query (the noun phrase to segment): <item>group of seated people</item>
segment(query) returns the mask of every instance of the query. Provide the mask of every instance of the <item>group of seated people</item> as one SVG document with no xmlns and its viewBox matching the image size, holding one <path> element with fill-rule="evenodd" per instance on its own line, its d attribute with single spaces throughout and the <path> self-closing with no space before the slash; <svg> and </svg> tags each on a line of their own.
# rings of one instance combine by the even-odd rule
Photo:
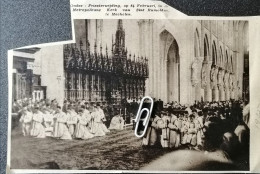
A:
<svg viewBox="0 0 260 174">
<path fill-rule="evenodd" d="M 29 136 L 37 138 L 53 137 L 59 139 L 87 139 L 92 138 L 98 136 L 103 136 L 107 134 L 112 129 L 122 130 L 124 126 L 124 120 L 122 116 L 118 113 L 112 118 L 110 124 L 109 128 L 105 125 L 106 119 L 105 115 L 100 103 L 94 103 L 90 105 L 88 102 L 81 102 L 80 105 L 75 105 L 72 103 L 67 102 L 62 108 L 55 102 L 48 103 L 43 100 L 39 102 L 24 102 L 20 105 L 16 102 L 13 106 L 15 111 L 15 107 L 21 109 L 17 111 L 21 114 L 19 120 L 22 125 L 22 131 L 24 136 Z"/>
<path fill-rule="evenodd" d="M 190 106 L 185 106 L 175 102 L 164 104 L 162 108 L 155 106 L 154 112 L 150 119 L 149 125 L 145 135 L 143 138 L 143 146 L 148 147 L 158 147 L 176 149 L 180 149 L 185 148 L 197 150 L 210 150 L 220 148 L 230 155 L 236 155 L 239 149 L 248 153 L 249 143 L 249 110 L 243 107 L 242 101 L 226 101 L 224 102 L 212 102 L 196 103 Z"/>
</svg>

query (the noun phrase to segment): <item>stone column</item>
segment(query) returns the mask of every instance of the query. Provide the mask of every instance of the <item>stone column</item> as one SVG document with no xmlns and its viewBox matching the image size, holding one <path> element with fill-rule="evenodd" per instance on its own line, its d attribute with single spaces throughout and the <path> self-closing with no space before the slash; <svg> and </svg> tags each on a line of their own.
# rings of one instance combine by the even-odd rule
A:
<svg viewBox="0 0 260 174">
<path fill-rule="evenodd" d="M 219 96 L 219 101 L 224 101 L 225 99 L 224 84 L 223 78 L 224 76 L 224 70 L 221 68 L 219 68 L 218 77 L 218 82 Z"/>
<path fill-rule="evenodd" d="M 219 101 L 219 91 L 217 86 L 213 88 L 212 91 L 212 101 Z"/>
<path fill-rule="evenodd" d="M 194 61 L 191 66 L 191 82 L 193 87 L 195 87 L 195 99 L 196 101 L 200 101 L 201 99 L 201 76 L 202 64 L 204 57 L 195 57 Z"/>
<path fill-rule="evenodd" d="M 158 84 L 154 82 L 157 78 L 153 77 L 159 73 L 155 73 L 154 64 L 155 61 L 153 57 L 154 45 L 153 38 L 154 40 L 153 26 L 154 20 L 144 20 L 144 19 L 138 21 L 139 31 L 139 54 L 140 58 L 143 57 L 143 59 L 146 58 L 148 59 L 149 77 L 145 82 L 146 89 L 145 94 L 154 97 L 158 96 L 157 95 L 157 93 L 155 83 L 156 85 Z M 156 68 L 161 69 L 161 68 L 156 67 Z"/>
<path fill-rule="evenodd" d="M 202 67 L 202 88 L 204 88 L 205 97 L 205 101 L 212 101 L 212 92 L 210 84 L 210 71 L 212 63 L 212 61 L 204 61 Z"/>
<path fill-rule="evenodd" d="M 140 56 L 144 56 L 145 55 L 145 51 L 146 39 L 145 41 L 146 37 L 145 35 L 146 35 L 145 29 L 146 21 L 147 20 L 140 20 L 138 21 L 139 29 L 139 52 Z M 137 57 L 139 56 L 138 54 Z"/>
<path fill-rule="evenodd" d="M 210 75 L 211 84 L 212 92 L 212 101 L 219 101 L 219 92 L 217 84 L 217 77 L 219 69 L 217 66 L 215 66 L 211 68 Z"/>
<path fill-rule="evenodd" d="M 230 99 L 235 99 L 234 96 L 234 87 L 233 80 L 234 76 L 233 73 L 230 73 L 229 78 L 229 83 L 230 95 Z"/>
<path fill-rule="evenodd" d="M 152 96 L 152 92 L 154 87 L 153 86 L 154 81 L 153 76 L 153 63 L 154 59 L 152 53 L 153 43 L 154 45 L 152 38 L 152 32 L 153 20 L 145 20 L 143 24 L 144 26 L 144 38 L 145 38 L 143 42 L 144 46 L 143 44 L 144 51 L 140 53 L 143 57 L 143 59 L 147 58 L 148 60 L 148 66 L 150 70 L 149 72 L 149 76 L 147 80 L 146 79 L 146 84 L 147 94 L 151 96 Z"/>
<path fill-rule="evenodd" d="M 225 100 L 230 100 L 230 94 L 229 81 L 229 77 L 230 73 L 226 70 L 224 77 L 224 82 L 225 96 Z"/>
<path fill-rule="evenodd" d="M 149 69 L 153 72 L 154 68 L 153 67 L 154 63 L 153 50 L 154 44 L 153 39 L 153 35 L 152 31 L 154 20 L 149 20 L 148 25 L 148 39 L 150 40 L 147 42 L 151 44 L 149 44 L 145 43 L 148 45 L 148 51 L 147 49 L 148 55 L 147 53 L 146 57 L 148 60 Z M 154 82 L 153 73 L 149 73 L 149 85 L 150 83 L 149 88 L 150 88 L 149 95 L 151 96 L 155 95 L 151 92 L 154 91 L 154 84 L 153 86 Z"/>
<path fill-rule="evenodd" d="M 169 75 L 167 71 L 167 66 L 168 62 L 167 57 L 166 55 L 165 59 L 162 60 L 162 77 L 160 77 L 164 80 L 163 81 L 161 85 L 163 87 L 162 96 L 163 101 L 168 102 L 168 94 L 169 96 L 168 91 L 168 75 Z"/>
<path fill-rule="evenodd" d="M 168 91 L 169 93 L 168 88 L 168 75 L 169 75 L 167 71 L 167 66 L 169 62 L 168 61 L 168 52 L 171 45 L 174 39 L 172 36 L 173 35 L 167 34 L 166 37 L 165 41 L 164 41 L 165 43 L 163 47 L 163 58 L 161 63 L 162 67 L 161 71 L 162 75 L 161 77 L 162 81 L 161 86 L 165 88 L 161 88 L 164 90 L 160 92 L 162 96 L 164 101 L 167 102 L 168 100 L 168 94 L 169 96 Z"/>
</svg>

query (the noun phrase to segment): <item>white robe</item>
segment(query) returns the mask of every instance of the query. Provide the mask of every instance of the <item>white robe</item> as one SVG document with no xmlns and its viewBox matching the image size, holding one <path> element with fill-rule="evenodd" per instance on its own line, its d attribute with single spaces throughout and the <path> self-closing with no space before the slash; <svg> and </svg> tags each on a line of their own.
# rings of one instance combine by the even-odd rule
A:
<svg viewBox="0 0 260 174">
<path fill-rule="evenodd" d="M 203 129 L 203 125 L 204 127 L 203 122 L 203 117 L 201 116 L 196 118 L 198 119 L 194 121 L 197 123 L 197 132 L 198 130 L 197 135 L 197 145 L 203 145 L 203 142 L 202 144 L 204 135 Z"/>
<path fill-rule="evenodd" d="M 90 117 L 81 116 L 81 118 L 79 115 L 78 120 L 78 122 L 76 127 L 75 136 L 76 138 L 85 139 L 93 138 L 94 136 L 95 135 L 91 134 L 89 128 L 88 129 L 87 125 L 90 121 Z"/>
<path fill-rule="evenodd" d="M 156 115 L 155 118 L 151 118 L 149 122 L 150 122 L 145 135 L 143 138 L 143 140 L 142 145 L 145 146 L 151 146 L 158 145 L 156 144 L 160 141 L 159 139 L 160 135 L 158 134 L 158 130 L 160 126 L 160 122 L 162 122 L 160 117 Z"/>
<path fill-rule="evenodd" d="M 88 111 L 86 108 L 83 112 L 83 116 L 85 117 L 89 117 L 90 115 L 89 109 Z"/>
<path fill-rule="evenodd" d="M 163 121 L 162 125 L 161 129 L 162 128 L 161 143 L 162 147 L 166 148 L 169 147 L 169 142 L 170 128 L 168 126 L 169 122 L 170 124 L 170 119 L 172 119 L 168 116 L 162 116 L 162 119 L 161 120 Z"/>
<path fill-rule="evenodd" d="M 87 122 L 87 127 L 91 134 L 91 128 L 93 123 L 93 119 L 90 112 L 86 109 L 85 109 L 83 113 L 82 117 L 86 118 L 86 119 L 88 123 Z"/>
<path fill-rule="evenodd" d="M 184 120 L 182 121 L 181 134 L 181 144 L 187 144 L 188 129 L 188 121 Z"/>
<path fill-rule="evenodd" d="M 180 146 L 181 142 L 181 135 L 182 121 L 181 119 L 172 117 L 171 120 L 171 121 L 168 126 L 169 126 L 170 130 L 169 143 L 169 147 L 172 148 L 178 148 Z"/>
<path fill-rule="evenodd" d="M 188 129 L 187 138 L 187 143 L 188 143 L 194 146 L 197 144 L 197 126 L 195 122 L 190 122 L 190 120 L 187 124 Z"/>
<path fill-rule="evenodd" d="M 74 136 L 75 132 L 76 125 L 78 120 L 78 117 L 76 113 L 72 111 L 69 111 L 67 114 L 67 123 L 69 131 L 72 137 Z"/>
<path fill-rule="evenodd" d="M 92 133 L 96 136 L 103 136 L 108 132 L 110 132 L 106 127 L 103 122 L 104 116 L 104 114 L 100 114 L 100 112 L 96 111 L 95 111 L 91 113 L 92 121 L 91 133 Z"/>
<path fill-rule="evenodd" d="M 32 122 L 31 136 L 35 137 L 36 138 L 45 138 L 45 129 L 43 125 L 42 124 L 44 120 L 43 119 L 43 114 L 41 112 L 37 112 L 39 113 L 36 113 L 33 115 Z"/>
<path fill-rule="evenodd" d="M 44 115 L 44 119 L 45 131 L 45 135 L 50 137 L 53 136 L 53 116 L 50 112 L 46 111 L 46 113 Z"/>
<path fill-rule="evenodd" d="M 110 123 L 110 125 L 109 129 L 122 130 L 123 130 L 124 125 L 124 121 L 122 117 L 118 115 L 117 115 L 113 117 Z"/>
<path fill-rule="evenodd" d="M 54 123 L 54 128 L 53 137 L 55 137 L 61 139 L 72 139 L 71 134 L 69 132 L 68 128 L 66 124 L 67 120 L 67 115 L 63 112 L 61 112 L 54 115 L 55 120 Z"/>
<path fill-rule="evenodd" d="M 103 110 L 100 108 L 98 109 L 97 110 L 98 115 L 99 114 L 102 119 L 102 121 L 106 121 L 105 115 Z"/>
<path fill-rule="evenodd" d="M 22 123 L 22 131 L 24 136 L 29 136 L 30 134 L 31 125 L 32 123 L 33 113 L 32 113 L 28 111 L 26 111 L 21 117 L 19 121 Z"/>
</svg>

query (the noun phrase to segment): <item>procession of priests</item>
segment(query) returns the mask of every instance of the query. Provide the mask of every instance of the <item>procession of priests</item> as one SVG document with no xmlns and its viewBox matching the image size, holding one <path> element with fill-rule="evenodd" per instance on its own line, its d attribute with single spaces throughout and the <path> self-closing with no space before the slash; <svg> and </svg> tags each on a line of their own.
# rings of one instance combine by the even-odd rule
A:
<svg viewBox="0 0 260 174">
<path fill-rule="evenodd" d="M 242 100 L 236 101 L 204 102 L 196 102 L 192 105 L 182 105 L 177 102 L 163 103 L 163 101 L 154 99 L 155 103 L 152 116 L 150 117 L 148 128 L 142 140 L 142 147 L 157 147 L 171 149 L 178 149 L 185 148 L 201 150 L 210 149 L 221 148 L 232 155 L 239 147 L 245 150 L 249 148 L 249 104 L 245 104 Z M 54 99 L 50 102 L 43 100 L 38 102 L 24 101 L 15 101 L 13 104 L 13 113 L 20 113 L 19 121 L 22 126 L 22 132 L 24 136 L 29 136 L 37 138 L 53 137 L 59 139 L 89 139 L 98 136 L 104 136 L 112 130 L 123 130 L 125 122 L 121 109 L 116 109 L 110 112 L 111 106 L 107 105 L 105 106 L 100 103 L 90 103 L 83 101 L 65 101 L 61 108 Z M 125 110 L 124 114 L 130 114 L 133 120 L 138 108 L 138 99 L 130 101 L 126 101 Z"/>
<path fill-rule="evenodd" d="M 116 114 L 112 119 L 108 128 L 105 123 L 107 122 L 105 114 L 102 108 L 100 103 L 94 103 L 90 105 L 88 102 L 80 101 L 76 102 L 72 102 L 64 101 L 63 107 L 60 107 L 55 100 L 48 102 L 44 100 L 37 102 L 33 102 L 29 100 L 25 102 L 17 101 L 13 103 L 13 113 L 18 112 L 20 115 L 19 121 L 22 128 L 22 132 L 24 136 L 30 136 L 36 138 L 54 137 L 54 138 L 67 140 L 76 139 L 88 139 L 99 136 L 103 136 L 107 134 L 111 130 L 122 130 L 124 126 L 124 120 L 122 116 L 117 111 L 113 112 Z"/>
</svg>

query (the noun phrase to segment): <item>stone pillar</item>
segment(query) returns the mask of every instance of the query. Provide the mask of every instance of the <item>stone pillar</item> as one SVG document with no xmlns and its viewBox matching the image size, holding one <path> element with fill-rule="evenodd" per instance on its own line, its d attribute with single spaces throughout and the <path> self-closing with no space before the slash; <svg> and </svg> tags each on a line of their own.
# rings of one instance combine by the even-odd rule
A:
<svg viewBox="0 0 260 174">
<path fill-rule="evenodd" d="M 227 71 L 226 70 L 224 77 L 224 82 L 225 96 L 225 100 L 230 100 L 230 94 L 229 81 L 229 77 L 230 73 Z"/>
<path fill-rule="evenodd" d="M 149 77 L 146 81 L 146 89 L 148 89 L 147 93 L 151 96 L 152 96 L 152 92 L 154 87 L 153 86 L 154 81 L 153 76 L 153 62 L 154 60 L 152 52 L 153 45 L 152 32 L 153 20 L 145 20 L 144 24 L 145 26 L 144 30 L 145 38 L 143 47 L 145 51 L 144 50 L 143 55 L 141 52 L 141 54 L 143 57 L 143 59 L 147 58 L 148 60 L 148 66 L 151 71 L 149 71 Z M 151 44 L 146 44 L 149 43 Z"/>
<path fill-rule="evenodd" d="M 224 84 L 223 78 L 224 76 L 224 70 L 221 68 L 219 68 L 219 71 L 217 77 L 218 75 L 218 80 L 217 84 L 218 82 L 219 96 L 219 101 L 224 101 L 225 99 Z"/>
<path fill-rule="evenodd" d="M 219 101 L 219 91 L 217 86 L 213 88 L 212 91 L 212 101 Z"/>
<path fill-rule="evenodd" d="M 145 93 L 150 96 L 155 97 L 154 86 L 154 80 L 153 76 L 154 71 L 153 66 L 153 61 L 154 61 L 152 52 L 153 46 L 153 41 L 152 43 L 153 37 L 152 29 L 154 20 L 140 20 L 138 21 L 139 31 L 139 51 L 140 57 L 147 58 L 148 60 L 148 67 L 150 71 L 149 72 L 149 77 L 145 82 L 146 89 Z M 151 44 L 146 44 L 149 43 Z"/>
<path fill-rule="evenodd" d="M 219 93 L 217 83 L 217 77 L 219 69 L 217 66 L 215 66 L 211 68 L 210 75 L 211 84 L 212 92 L 212 101 L 219 101 Z"/>
<path fill-rule="evenodd" d="M 202 64 L 204 57 L 195 57 L 194 61 L 191 66 L 191 82 L 193 87 L 195 87 L 195 99 L 196 101 L 200 101 L 201 99 L 201 76 Z"/>
<path fill-rule="evenodd" d="M 154 77 L 153 73 L 154 67 L 153 68 L 154 63 L 153 50 L 154 44 L 153 39 L 153 35 L 152 31 L 154 20 L 150 19 L 148 25 L 148 35 L 149 41 L 147 41 L 151 44 L 147 44 L 148 46 L 148 55 L 147 53 L 146 57 L 148 60 L 149 69 L 153 72 L 151 73 L 149 73 L 149 85 L 150 83 L 149 88 L 150 88 L 149 95 L 155 95 L 151 92 L 154 91 L 154 80 L 153 75 Z"/>
<path fill-rule="evenodd" d="M 212 101 L 212 92 L 210 84 L 210 71 L 212 63 L 212 61 L 204 61 L 202 67 L 202 88 L 204 88 L 205 97 L 205 101 Z"/>
<path fill-rule="evenodd" d="M 161 77 L 161 95 L 164 102 L 168 101 L 168 79 L 167 64 L 169 63 L 168 60 L 168 52 L 171 45 L 174 40 L 173 36 L 169 33 L 168 32 L 166 36 L 165 34 L 165 39 L 163 41 L 162 57 L 161 60 Z"/>
<path fill-rule="evenodd" d="M 233 92 L 233 74 L 231 73 L 229 73 L 228 85 L 229 89 L 229 93 L 230 99 L 234 99 Z"/>
<path fill-rule="evenodd" d="M 163 88 L 164 90 L 162 92 L 162 97 L 163 101 L 168 102 L 168 97 L 169 93 L 168 88 L 168 77 L 169 75 L 167 71 L 167 64 L 169 63 L 167 59 L 167 55 L 164 60 L 163 58 L 162 64 L 163 68 L 162 66 L 162 77 L 161 77 L 163 80 L 162 86 L 165 88 Z"/>
<path fill-rule="evenodd" d="M 235 96 L 235 82 L 234 84 L 235 80 L 235 77 L 233 72 L 230 77 L 230 87 L 231 91 L 230 89 L 231 93 L 231 99 L 236 99 Z"/>
</svg>

